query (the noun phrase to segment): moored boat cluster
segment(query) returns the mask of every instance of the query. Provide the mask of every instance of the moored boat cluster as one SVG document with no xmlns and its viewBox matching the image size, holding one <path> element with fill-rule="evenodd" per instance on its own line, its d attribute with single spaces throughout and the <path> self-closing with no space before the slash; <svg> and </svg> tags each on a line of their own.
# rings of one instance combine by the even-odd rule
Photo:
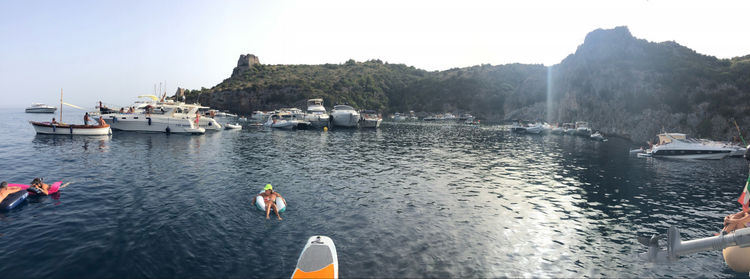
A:
<svg viewBox="0 0 750 279">
<path fill-rule="evenodd" d="M 510 126 L 510 130 L 517 133 L 538 134 L 547 134 L 570 135 L 580 136 L 599 141 L 608 141 L 600 131 L 594 131 L 592 134 L 592 130 L 589 126 L 588 122 L 580 121 L 574 123 L 564 123 L 561 125 L 552 125 L 542 122 L 533 122 L 535 123 L 528 122 L 516 121 Z"/>
<path fill-rule="evenodd" d="M 97 119 L 99 123 L 93 124 L 75 125 L 58 122 L 54 119 L 50 122 L 31 122 L 38 134 L 99 135 L 111 134 L 111 130 L 173 133 L 202 134 L 208 131 L 216 131 L 224 129 L 241 129 L 242 125 L 227 122 L 220 123 L 219 119 L 236 119 L 242 121 L 249 121 L 245 118 L 226 112 L 221 112 L 199 104 L 189 104 L 177 101 L 160 99 L 152 95 L 145 95 L 149 100 L 135 102 L 132 106 L 115 109 L 106 107 L 100 101 L 96 111 L 88 112 L 85 117 L 85 121 Z M 255 112 L 250 121 L 269 128 L 290 129 L 307 129 L 340 127 L 351 128 L 378 128 L 383 120 L 380 114 L 372 110 L 356 111 L 353 107 L 346 105 L 336 105 L 329 114 L 323 105 L 323 99 L 309 99 L 307 111 L 296 108 L 284 108 L 268 112 Z"/>
</svg>

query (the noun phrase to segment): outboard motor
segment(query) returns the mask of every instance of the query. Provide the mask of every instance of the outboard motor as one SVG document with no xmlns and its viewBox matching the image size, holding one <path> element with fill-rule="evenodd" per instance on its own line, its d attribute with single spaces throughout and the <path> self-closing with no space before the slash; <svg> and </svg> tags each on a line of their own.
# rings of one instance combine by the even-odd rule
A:
<svg viewBox="0 0 750 279">
<path fill-rule="evenodd" d="M 744 156 L 746 160 L 750 161 L 750 145 L 748 145 L 745 152 Z"/>
</svg>

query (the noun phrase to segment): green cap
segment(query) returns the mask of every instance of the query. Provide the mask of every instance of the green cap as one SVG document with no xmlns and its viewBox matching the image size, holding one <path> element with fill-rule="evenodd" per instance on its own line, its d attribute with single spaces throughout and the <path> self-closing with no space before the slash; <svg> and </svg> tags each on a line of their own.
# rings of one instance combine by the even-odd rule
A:
<svg viewBox="0 0 750 279">
<path fill-rule="evenodd" d="M 271 184 L 266 184 L 264 188 L 264 190 L 271 190 L 273 189 Z"/>
</svg>

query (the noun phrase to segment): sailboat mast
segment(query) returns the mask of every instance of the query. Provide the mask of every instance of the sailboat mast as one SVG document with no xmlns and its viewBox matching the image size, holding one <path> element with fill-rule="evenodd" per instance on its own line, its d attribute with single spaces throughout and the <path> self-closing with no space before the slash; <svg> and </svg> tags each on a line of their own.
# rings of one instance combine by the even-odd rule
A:
<svg viewBox="0 0 750 279">
<path fill-rule="evenodd" d="M 61 123 L 63 122 L 62 118 L 63 106 L 63 90 L 61 87 L 61 91 L 60 106 L 60 118 L 59 122 Z"/>
</svg>

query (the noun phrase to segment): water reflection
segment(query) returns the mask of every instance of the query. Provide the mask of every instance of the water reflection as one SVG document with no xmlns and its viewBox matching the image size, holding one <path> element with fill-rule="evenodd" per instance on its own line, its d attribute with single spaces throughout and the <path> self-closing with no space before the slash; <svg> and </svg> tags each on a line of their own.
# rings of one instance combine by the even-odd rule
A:
<svg viewBox="0 0 750 279">
<path fill-rule="evenodd" d="M 57 135 L 52 135 L 36 134 L 32 140 L 32 142 L 37 148 L 46 149 L 53 146 L 56 148 L 62 148 L 71 151 L 79 150 L 86 152 L 90 151 L 105 152 L 109 152 L 109 146 L 112 135 L 90 136 Z"/>
<path fill-rule="evenodd" d="M 635 242 L 636 231 L 662 232 L 671 223 L 687 227 L 682 237 L 702 237 L 719 229 L 722 215 L 737 209 L 736 198 L 747 170 L 743 160 L 681 162 L 628 158 L 628 144 L 614 139 L 602 144 L 579 137 L 515 135 L 495 126 L 472 127 L 431 123 L 385 124 L 378 130 L 289 131 L 262 129 L 217 132 L 194 136 L 118 132 L 103 142 L 108 154 L 97 153 L 101 141 L 85 138 L 36 136 L 0 143 L 0 169 L 9 180 L 26 181 L 28 177 L 43 176 L 75 181 L 59 200 L 42 199 L 0 219 L 6 239 L 37 235 L 22 246 L 11 243 L 0 249 L 0 261 L 13 260 L 17 265 L 0 265 L 0 274 L 22 274 L 28 277 L 121 277 L 135 274 L 140 277 L 280 277 L 292 271 L 301 242 L 312 234 L 326 234 L 335 238 L 343 277 L 653 277 L 732 276 L 717 254 L 699 254 L 684 258 L 670 267 L 646 264 L 630 256 L 643 248 Z M 262 213 L 249 206 L 252 197 L 269 182 L 291 202 L 282 222 L 266 221 Z M 26 269 L 40 260 L 49 269 Z"/>
</svg>

